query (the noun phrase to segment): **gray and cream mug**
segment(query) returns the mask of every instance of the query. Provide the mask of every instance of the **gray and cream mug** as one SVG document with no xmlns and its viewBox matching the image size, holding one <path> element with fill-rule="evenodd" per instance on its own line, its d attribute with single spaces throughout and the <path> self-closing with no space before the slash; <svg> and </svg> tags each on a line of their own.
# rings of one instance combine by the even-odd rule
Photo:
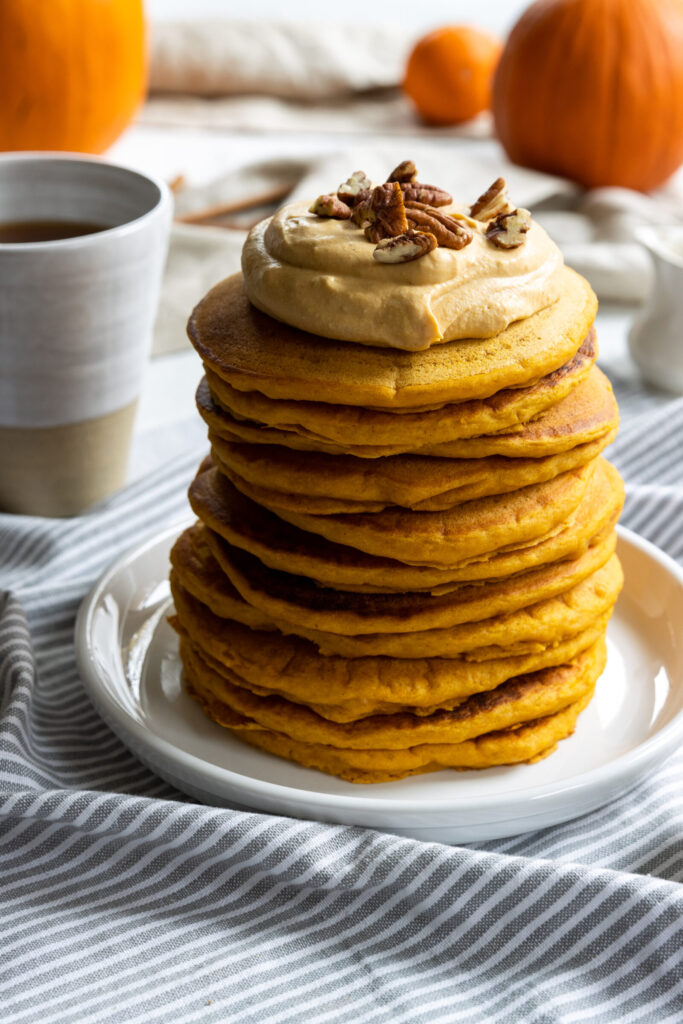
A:
<svg viewBox="0 0 683 1024">
<path fill-rule="evenodd" d="M 172 197 L 163 181 L 93 158 L 60 154 L 9 153 L 0 155 L 0 511 L 56 516 L 74 515 L 124 485 L 137 398 L 151 339 L 172 214 Z"/>
</svg>

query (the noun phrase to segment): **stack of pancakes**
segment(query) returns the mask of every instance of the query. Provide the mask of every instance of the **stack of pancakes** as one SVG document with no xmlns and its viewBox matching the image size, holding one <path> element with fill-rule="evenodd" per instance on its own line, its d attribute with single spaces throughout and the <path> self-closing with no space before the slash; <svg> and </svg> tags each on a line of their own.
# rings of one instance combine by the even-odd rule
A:
<svg viewBox="0 0 683 1024">
<path fill-rule="evenodd" d="M 210 717 L 253 746 L 355 782 L 378 782 L 445 768 L 466 769 L 539 760 L 571 733 L 605 665 L 605 628 L 622 583 L 613 530 L 623 502 L 622 480 L 600 454 L 617 430 L 618 412 L 609 382 L 596 366 L 595 299 L 584 279 L 563 268 L 561 299 L 491 338 L 449 342 L 418 352 L 366 346 L 314 336 L 280 322 L 250 306 L 238 275 L 216 286 L 195 309 L 188 331 L 207 371 L 197 393 L 198 408 L 208 426 L 211 451 L 190 488 L 190 501 L 199 521 L 180 537 L 172 552 L 172 586 L 186 685 Z"/>
</svg>

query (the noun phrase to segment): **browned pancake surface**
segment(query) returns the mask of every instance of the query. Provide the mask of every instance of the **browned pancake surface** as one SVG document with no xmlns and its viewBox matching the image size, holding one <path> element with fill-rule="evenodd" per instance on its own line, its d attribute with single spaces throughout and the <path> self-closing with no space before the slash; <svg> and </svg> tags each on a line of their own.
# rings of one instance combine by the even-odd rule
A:
<svg viewBox="0 0 683 1024">
<path fill-rule="evenodd" d="M 542 543 L 485 560 L 441 569 L 406 565 L 394 559 L 373 556 L 346 545 L 337 544 L 293 526 L 245 497 L 209 463 L 199 473 L 189 489 L 191 506 L 202 521 L 230 543 L 251 553 L 272 568 L 312 578 L 324 585 L 347 590 L 431 590 L 450 587 L 462 582 L 506 577 L 545 564 L 577 556 L 587 548 L 593 539 L 611 527 L 623 504 L 623 485 L 617 471 L 603 459 L 598 465 L 582 502 L 563 530 Z"/>
<path fill-rule="evenodd" d="M 613 532 L 574 560 L 555 563 L 499 581 L 475 584 L 464 584 L 438 597 L 422 592 L 404 592 L 392 594 L 358 593 L 320 587 L 311 579 L 269 569 L 253 556 L 230 545 L 218 535 L 205 528 L 188 531 L 187 538 L 198 553 L 205 543 L 222 570 L 244 600 L 272 616 L 316 629 L 348 634 L 383 632 L 400 632 L 449 627 L 509 613 L 564 593 L 584 580 L 606 564 L 616 549 L 616 536 Z"/>
<path fill-rule="evenodd" d="M 230 443 L 209 431 L 214 462 L 249 497 L 295 511 L 326 514 L 381 511 L 392 504 L 418 511 L 441 511 L 477 498 L 514 491 L 529 485 L 546 481 L 594 460 L 614 438 L 615 431 L 598 439 L 557 454 L 538 458 L 514 458 L 495 456 L 479 459 L 452 459 L 403 455 L 369 461 L 352 456 L 335 456 L 314 452 L 300 452 L 280 446 Z"/>
<path fill-rule="evenodd" d="M 174 573 L 171 578 L 178 627 L 220 671 L 225 671 L 241 685 L 259 694 L 275 693 L 311 707 L 324 717 L 336 721 L 352 721 L 374 714 L 389 714 L 404 710 L 418 715 L 429 714 L 440 708 L 452 708 L 472 694 L 490 690 L 515 675 L 568 662 L 600 639 L 606 626 L 606 617 L 597 621 L 585 632 L 551 646 L 521 654 L 500 655 L 483 663 L 462 658 L 399 658 L 369 655 L 352 658 L 334 655 L 322 656 L 311 641 L 261 626 L 252 628 L 237 620 L 220 618 L 182 586 Z"/>
<path fill-rule="evenodd" d="M 294 433 L 325 443 L 345 444 L 351 439 L 354 445 L 399 446 L 412 450 L 461 438 L 494 432 L 526 422 L 565 397 L 588 376 L 597 357 L 596 333 L 592 329 L 575 356 L 566 364 L 528 387 L 504 389 L 485 399 L 464 401 L 448 404 L 432 410 L 379 410 L 356 406 L 303 400 L 298 401 L 272 400 L 257 391 L 243 392 L 230 386 L 206 366 L 206 376 L 211 396 L 225 412 L 238 419 L 259 423 L 268 428 Z"/>
<path fill-rule="evenodd" d="M 264 504 L 281 518 L 306 531 L 316 533 L 335 543 L 345 544 L 382 557 L 393 557 L 410 564 L 448 567 L 540 539 L 559 529 L 581 502 L 595 469 L 596 462 L 581 468 L 569 471 L 546 482 L 528 486 L 511 493 L 478 499 L 438 512 L 416 512 L 392 506 L 374 514 L 313 515 L 291 511 L 264 500 Z"/>
<path fill-rule="evenodd" d="M 259 696 L 233 683 L 214 669 L 198 648 L 181 637 L 180 648 L 186 678 L 195 694 L 208 704 L 211 716 L 221 724 L 229 725 L 231 712 L 245 717 L 266 728 L 272 729 L 304 742 L 317 742 L 344 749 L 369 750 L 400 750 L 427 743 L 458 743 L 498 729 L 508 728 L 558 711 L 584 696 L 592 689 L 604 666 L 606 656 L 604 639 L 582 653 L 569 664 L 525 674 L 503 683 L 493 690 L 467 698 L 454 709 L 437 711 L 428 716 L 416 716 L 405 712 L 388 715 L 371 716 L 352 723 L 332 723 L 304 705 L 294 703 L 278 696 Z"/>
<path fill-rule="evenodd" d="M 219 618 L 235 619 L 254 628 L 275 628 L 285 634 L 291 633 L 312 641 L 322 654 L 353 658 L 368 655 L 385 655 L 398 658 L 460 657 L 481 661 L 540 650 L 583 632 L 595 622 L 609 615 L 622 585 L 622 571 L 616 556 L 582 580 L 555 596 L 524 603 L 517 610 L 458 623 L 457 618 L 467 616 L 467 612 L 440 599 L 417 594 L 412 616 L 373 615 L 367 607 L 364 614 L 328 610 L 319 612 L 272 598 L 247 586 L 244 595 L 223 572 L 203 542 L 203 535 L 189 531 L 173 550 L 173 564 L 179 582 Z M 480 616 L 487 606 L 483 600 L 479 607 Z M 364 599 L 372 595 L 354 595 Z"/>
<path fill-rule="evenodd" d="M 426 351 L 410 352 L 333 341 L 302 332 L 257 311 L 247 300 L 239 273 L 215 286 L 194 309 L 188 325 L 188 335 L 202 358 L 218 375 L 239 390 L 257 390 L 272 398 L 302 400 L 315 394 L 318 401 L 339 402 L 370 407 L 395 407 L 485 398 L 505 388 L 530 384 L 560 367 L 574 356 L 594 321 L 598 302 L 586 281 L 567 268 L 562 269 L 563 293 L 557 302 L 529 318 L 515 323 L 493 339 L 468 339 L 437 345 Z"/>
</svg>

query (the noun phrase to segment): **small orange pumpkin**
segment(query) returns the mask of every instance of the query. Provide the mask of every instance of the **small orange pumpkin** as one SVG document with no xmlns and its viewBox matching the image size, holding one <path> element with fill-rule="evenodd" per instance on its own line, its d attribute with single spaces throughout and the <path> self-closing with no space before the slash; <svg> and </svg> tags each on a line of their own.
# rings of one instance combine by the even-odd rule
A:
<svg viewBox="0 0 683 1024">
<path fill-rule="evenodd" d="M 413 101 L 420 115 L 426 122 L 437 125 L 452 125 L 469 119 L 490 107 L 492 78 L 502 47 L 501 40 L 487 32 L 469 26 L 448 26 L 436 30 L 419 40 L 409 57 L 404 78 L 403 89 Z"/>
<path fill-rule="evenodd" d="M 0 150 L 64 150 L 98 153 L 106 149 L 128 125 L 144 95 L 146 75 L 145 33 L 142 0 L 0 0 Z"/>
<path fill-rule="evenodd" d="M 529 7 L 511 31 L 494 79 L 493 110 L 497 134 L 510 158 L 516 163 L 567 177 L 587 187 L 619 186 L 648 191 L 668 178 L 683 161 L 683 0 L 538 0 Z"/>
</svg>

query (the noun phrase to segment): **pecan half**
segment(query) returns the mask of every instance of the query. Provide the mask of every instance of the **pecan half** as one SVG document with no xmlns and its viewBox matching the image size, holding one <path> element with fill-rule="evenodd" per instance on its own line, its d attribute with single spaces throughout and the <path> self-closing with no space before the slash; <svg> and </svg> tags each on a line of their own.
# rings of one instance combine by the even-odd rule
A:
<svg viewBox="0 0 683 1024">
<path fill-rule="evenodd" d="M 505 180 L 499 176 L 485 192 L 480 195 L 470 208 L 470 217 L 484 222 L 488 221 L 502 214 L 507 214 L 513 211 L 507 195 L 507 186 Z"/>
<path fill-rule="evenodd" d="M 313 213 L 320 217 L 324 217 L 338 219 L 349 219 L 351 216 L 351 209 L 335 195 L 320 195 L 309 208 L 309 212 Z"/>
<path fill-rule="evenodd" d="M 365 234 L 369 241 L 376 243 L 383 239 L 397 236 L 409 229 L 400 184 L 396 182 L 374 188 L 365 214 L 368 220 L 368 224 L 365 228 Z"/>
<path fill-rule="evenodd" d="M 371 181 L 363 171 L 359 170 L 354 172 L 345 182 L 340 185 L 337 191 L 337 195 L 342 202 L 346 203 L 349 207 L 353 206 L 358 196 L 362 191 L 371 189 L 372 185 Z"/>
<path fill-rule="evenodd" d="M 507 213 L 501 214 L 489 223 L 485 232 L 486 238 L 499 248 L 510 249 L 518 247 L 524 243 L 526 234 L 531 226 L 531 216 L 530 211 L 520 208 Z"/>
<path fill-rule="evenodd" d="M 417 170 L 413 161 L 407 160 L 400 163 L 391 173 L 387 178 L 387 182 L 409 183 L 413 183 L 417 176 Z"/>
<path fill-rule="evenodd" d="M 401 184 L 405 201 L 415 201 L 425 203 L 431 206 L 436 207 L 447 205 L 452 202 L 452 196 L 446 191 L 436 186 L 427 185 L 415 181 Z"/>
<path fill-rule="evenodd" d="M 462 222 L 426 204 L 410 201 L 406 202 L 406 214 L 410 227 L 431 233 L 436 237 L 438 244 L 444 247 L 457 250 L 461 249 L 470 244 L 473 238 L 472 231 Z"/>
<path fill-rule="evenodd" d="M 373 258 L 378 262 L 391 264 L 404 263 L 420 258 L 435 249 L 439 243 L 432 233 L 409 230 L 393 238 L 387 238 L 380 241 L 373 252 Z"/>
</svg>

